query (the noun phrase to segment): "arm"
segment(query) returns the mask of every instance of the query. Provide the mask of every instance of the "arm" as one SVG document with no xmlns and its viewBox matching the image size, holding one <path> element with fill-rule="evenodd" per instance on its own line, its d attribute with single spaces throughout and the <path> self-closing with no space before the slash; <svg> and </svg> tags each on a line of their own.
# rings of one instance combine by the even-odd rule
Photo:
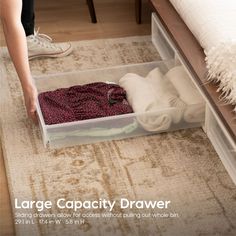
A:
<svg viewBox="0 0 236 236">
<path fill-rule="evenodd" d="M 25 32 L 21 23 L 21 16 L 22 0 L 0 0 L 0 15 L 3 27 L 5 37 L 8 48 L 10 54 L 20 80 L 24 95 L 25 103 L 28 115 L 36 122 L 36 104 L 37 92 L 32 80 L 31 75 L 28 59 L 28 55 L 27 48 Z"/>
</svg>

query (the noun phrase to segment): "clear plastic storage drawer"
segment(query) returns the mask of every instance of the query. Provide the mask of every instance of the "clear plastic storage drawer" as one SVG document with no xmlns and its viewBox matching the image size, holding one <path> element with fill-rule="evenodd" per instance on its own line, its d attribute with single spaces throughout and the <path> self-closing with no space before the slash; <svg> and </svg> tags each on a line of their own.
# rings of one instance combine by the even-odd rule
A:
<svg viewBox="0 0 236 236">
<path fill-rule="evenodd" d="M 204 121 L 204 115 L 195 122 L 188 122 L 182 117 L 178 122 L 174 122 L 175 116 L 181 112 L 178 109 L 174 107 L 158 109 L 150 112 L 136 113 L 85 120 L 59 124 L 50 125 L 46 125 L 44 121 L 43 115 L 38 101 L 37 105 L 37 109 L 44 145 L 52 148 L 56 148 L 81 144 L 85 144 L 108 140 L 115 140 L 157 133 L 166 132 L 194 127 L 200 127 Z M 50 91 L 61 88 L 67 88 L 76 85 L 81 85 L 96 82 L 104 82 L 108 81 L 117 83 L 126 73 L 135 73 L 145 77 L 152 69 L 158 67 L 162 73 L 166 73 L 168 69 L 175 66 L 175 61 L 162 61 L 160 62 L 154 62 L 137 64 L 127 65 L 97 69 L 82 70 L 78 71 L 58 74 L 49 74 L 35 77 L 35 83 L 39 93 L 47 91 Z M 188 110 L 196 111 L 200 104 L 195 104 L 188 107 Z M 147 128 L 147 124 L 154 124 L 158 127 L 153 131 Z"/>
</svg>

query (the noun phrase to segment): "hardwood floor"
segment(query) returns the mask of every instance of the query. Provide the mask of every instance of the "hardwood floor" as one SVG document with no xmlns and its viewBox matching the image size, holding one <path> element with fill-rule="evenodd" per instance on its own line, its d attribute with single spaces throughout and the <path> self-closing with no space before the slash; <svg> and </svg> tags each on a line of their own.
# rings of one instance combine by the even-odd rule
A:
<svg viewBox="0 0 236 236">
<path fill-rule="evenodd" d="M 137 35 L 145 35 L 150 34 L 150 9 L 147 0 L 143 1 L 143 12 L 142 17 L 143 19 L 142 24 L 136 24 L 135 17 L 135 0 L 94 0 L 98 24 L 91 23 L 88 7 L 85 0 L 54 0 L 50 1 L 42 0 L 38 1 L 36 0 L 36 23 L 35 25 L 36 29 L 40 26 L 40 31 L 51 36 L 56 41 L 72 41 L 92 39 L 103 38 L 109 38 L 130 36 Z M 0 45 L 5 45 L 5 43 L 1 27 L 0 28 L 0 33 L 2 37 L 0 39 Z"/>
<path fill-rule="evenodd" d="M 135 8 L 134 6 L 135 0 L 94 0 L 98 23 L 92 25 L 88 9 L 86 4 L 86 0 L 51 0 L 53 1 L 42 0 L 38 1 L 36 0 L 36 28 L 40 26 L 40 31 L 51 36 L 54 40 L 59 42 L 64 41 L 70 41 L 85 40 L 101 38 L 109 38 L 130 36 L 139 35 L 145 35 L 150 34 L 150 11 L 148 1 L 143 1 L 143 12 L 142 16 L 143 20 L 141 25 L 136 24 L 135 17 Z M 10 236 L 14 235 L 14 230 L 6 176 L 2 152 L 0 151 L 0 230 L 0 236 Z M 0 27 L 0 45 L 5 46 L 5 42 L 1 26 Z"/>
</svg>

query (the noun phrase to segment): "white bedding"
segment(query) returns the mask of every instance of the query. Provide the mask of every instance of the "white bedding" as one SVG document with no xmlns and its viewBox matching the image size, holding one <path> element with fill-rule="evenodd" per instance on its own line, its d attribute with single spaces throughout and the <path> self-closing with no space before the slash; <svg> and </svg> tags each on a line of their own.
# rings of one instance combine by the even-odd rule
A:
<svg viewBox="0 0 236 236">
<path fill-rule="evenodd" d="M 170 1 L 187 25 L 201 45 L 204 49 L 206 56 L 206 60 L 209 72 L 209 79 L 221 82 L 219 90 L 223 90 L 222 96 L 227 102 L 236 105 L 236 0 L 170 0 Z"/>
</svg>

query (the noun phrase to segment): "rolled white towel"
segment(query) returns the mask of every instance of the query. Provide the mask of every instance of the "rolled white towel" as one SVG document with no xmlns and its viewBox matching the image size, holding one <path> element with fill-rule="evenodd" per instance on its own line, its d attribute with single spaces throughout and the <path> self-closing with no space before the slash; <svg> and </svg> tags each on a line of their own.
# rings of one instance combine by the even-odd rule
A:
<svg viewBox="0 0 236 236">
<path fill-rule="evenodd" d="M 165 107 L 174 107 L 178 109 L 173 110 L 172 115 L 172 119 L 174 123 L 179 123 L 183 115 L 183 110 L 185 109 L 186 105 L 180 98 L 178 92 L 171 82 L 162 75 L 159 68 L 156 68 L 149 72 L 149 73 L 146 77 L 147 81 L 152 85 L 157 94 L 159 100 L 165 102 Z M 164 108 L 163 106 L 162 109 Z"/>
<path fill-rule="evenodd" d="M 177 66 L 168 71 L 165 76 L 171 82 L 178 92 L 182 101 L 186 104 L 186 108 L 183 116 L 185 121 L 190 123 L 199 122 L 203 121 L 204 117 L 205 109 L 204 101 L 200 94 L 188 75 L 183 67 L 184 66 Z"/>
<path fill-rule="evenodd" d="M 160 101 L 155 90 L 153 86 L 149 83 L 148 83 L 146 79 L 136 74 L 128 73 L 119 80 L 119 85 L 125 89 L 127 94 L 127 99 L 129 103 L 133 108 L 134 112 L 138 113 L 142 113 L 152 111 L 156 111 L 159 109 L 167 106 L 165 101 Z M 172 121 L 172 117 L 168 114 L 153 115 L 151 114 L 147 114 L 143 115 L 138 115 L 137 118 L 139 122 L 145 130 L 150 131 L 162 131 L 167 130 L 170 126 Z"/>
<path fill-rule="evenodd" d="M 177 123 L 179 122 L 182 116 L 178 113 L 176 109 L 170 109 L 173 105 L 181 101 L 178 100 L 178 93 L 170 82 L 164 80 L 163 75 L 157 67 L 149 73 L 145 79 L 137 74 L 129 73 L 120 79 L 119 85 L 125 89 L 127 93 L 127 99 L 133 109 L 135 113 L 146 112 L 155 112 L 154 114 L 150 114 L 140 115 L 137 118 L 140 124 L 148 131 L 163 131 L 168 130 L 172 122 Z"/>
<path fill-rule="evenodd" d="M 137 118 L 138 121 L 141 125 L 146 131 L 155 132 L 167 131 L 170 127 L 172 123 L 172 116 L 169 111 L 167 112 L 161 112 L 158 115 L 156 111 L 155 114 L 152 114 L 138 115 Z"/>
<path fill-rule="evenodd" d="M 153 110 L 159 101 L 157 98 L 154 88 L 142 77 L 136 74 L 130 73 L 128 73 L 120 79 L 119 84 L 122 87 L 126 90 L 127 95 L 127 99 L 130 104 L 135 112 L 146 112 L 150 110 L 150 109 Z M 163 104 L 161 100 L 160 102 L 160 106 L 164 105 Z"/>
</svg>

